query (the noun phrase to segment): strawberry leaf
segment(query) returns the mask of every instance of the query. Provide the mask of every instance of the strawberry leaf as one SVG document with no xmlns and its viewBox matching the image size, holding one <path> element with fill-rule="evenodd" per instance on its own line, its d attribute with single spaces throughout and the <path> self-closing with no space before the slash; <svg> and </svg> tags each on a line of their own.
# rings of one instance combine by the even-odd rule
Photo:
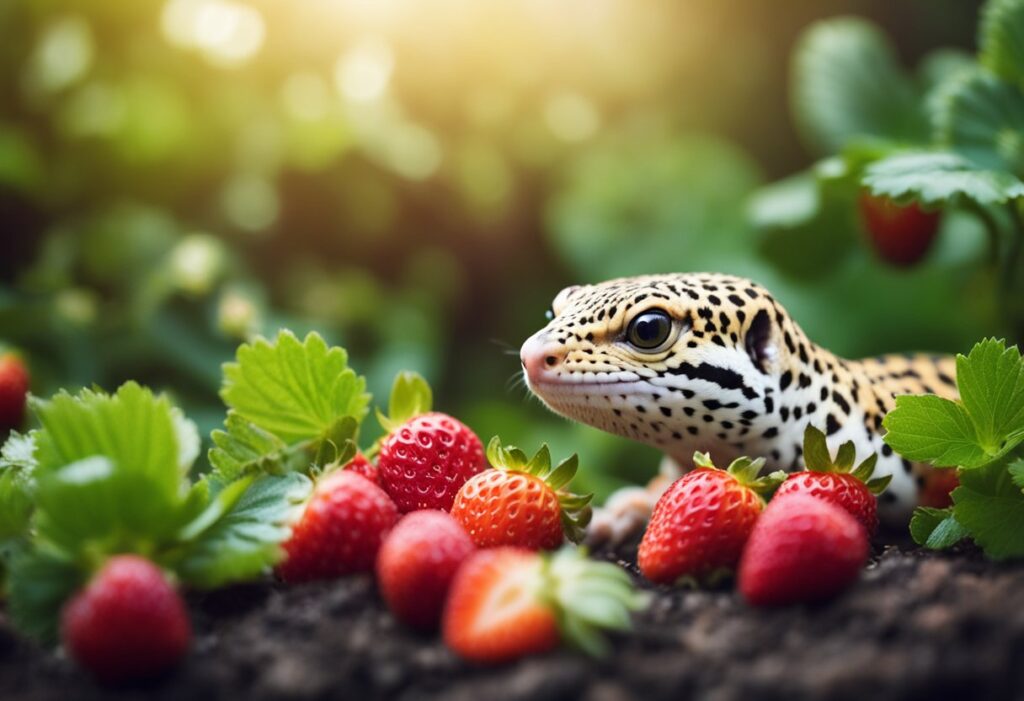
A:
<svg viewBox="0 0 1024 701">
<path fill-rule="evenodd" d="M 933 101 L 936 106 L 934 117 L 936 136 L 940 144 L 962 154 L 981 167 L 1020 175 L 1024 173 L 1024 95 L 1017 86 L 1006 82 L 981 69 L 958 73 L 937 89 Z"/>
<path fill-rule="evenodd" d="M 966 530 L 956 519 L 952 512 L 952 508 L 940 509 L 925 507 L 919 507 L 915 511 L 911 520 L 910 529 L 912 537 L 918 544 L 928 548 L 938 550 L 945 549 L 959 542 L 969 535 Z"/>
<path fill-rule="evenodd" d="M 255 473 L 279 473 L 294 470 L 302 470 L 309 466 L 310 458 L 306 444 L 289 446 L 272 434 L 259 428 L 232 411 L 227 414 L 224 430 L 214 430 L 211 435 L 214 446 L 209 452 L 209 460 L 219 479 L 229 481 Z"/>
<path fill-rule="evenodd" d="M 1024 182 L 1011 173 L 1001 170 L 989 170 L 977 165 L 960 155 L 948 152 L 921 152 L 902 152 L 877 161 L 867 167 L 861 183 L 874 195 L 888 197 L 901 204 L 917 201 L 927 206 L 939 206 L 959 203 L 964 200 L 983 205 L 999 204 L 1024 196 Z"/>
<path fill-rule="evenodd" d="M 896 407 L 886 415 L 883 424 L 887 431 L 884 441 L 906 459 L 927 462 L 937 467 L 978 467 L 989 461 L 990 457 L 979 444 L 971 417 L 960 403 L 931 395 L 901 396 L 896 398 Z"/>
<path fill-rule="evenodd" d="M 884 35 L 873 25 L 857 18 L 840 18 L 816 23 L 803 35 L 795 51 L 792 68 L 793 111 L 803 136 L 823 153 L 835 153 L 854 141 L 869 139 L 907 143 L 924 142 L 928 135 L 927 124 L 913 83 L 898 64 L 894 51 Z"/>
<path fill-rule="evenodd" d="M 312 482 L 304 475 L 292 472 L 284 475 L 267 475 L 242 480 L 226 485 L 212 484 L 210 490 L 215 493 L 207 508 L 183 533 L 184 545 L 174 551 L 166 562 L 173 567 L 183 581 L 194 586 L 209 588 L 258 576 L 278 561 L 282 553 L 280 543 L 290 535 L 290 527 L 311 492 Z"/>
<path fill-rule="evenodd" d="M 991 0 L 985 6 L 982 17 L 980 31 L 980 60 L 989 69 L 1006 80 L 1015 82 L 1019 85 L 1024 84 L 1024 0 Z"/>
<path fill-rule="evenodd" d="M 952 492 L 954 516 L 991 559 L 1002 559 L 1024 556 L 1024 492 L 1014 482 L 1005 460 L 999 460 L 979 469 L 962 471 L 959 476 L 961 485 Z"/>
<path fill-rule="evenodd" d="M 321 336 L 312 332 L 302 341 L 289 331 L 281 331 L 272 343 L 262 338 L 238 348 L 236 362 L 225 364 L 221 395 L 227 405 L 243 418 L 288 444 L 324 438 L 339 419 L 349 416 L 360 422 L 366 413 L 370 397 L 365 391 L 365 380 L 347 366 L 347 354 L 341 347 L 328 347 Z"/>
<path fill-rule="evenodd" d="M 1018 349 L 1014 346 L 1006 347 L 1003 342 L 989 339 L 975 345 L 968 356 L 957 356 L 957 378 L 963 405 L 970 415 L 975 427 L 978 441 L 990 456 L 996 456 L 1005 451 L 1007 442 L 1019 443 L 1024 437 L 1024 362 Z"/>
<path fill-rule="evenodd" d="M 72 560 L 63 554 L 42 550 L 31 550 L 22 553 L 12 562 L 9 586 L 9 608 L 12 621 L 20 631 L 42 643 L 48 645 L 56 643 L 61 606 L 85 581 L 84 573 Z"/>
<path fill-rule="evenodd" d="M 34 455 L 36 446 L 33 434 L 22 435 L 14 431 L 0 450 L 0 540 L 23 536 L 27 532 L 34 504 L 34 490 L 35 486 L 33 474 L 36 464 Z"/>
</svg>

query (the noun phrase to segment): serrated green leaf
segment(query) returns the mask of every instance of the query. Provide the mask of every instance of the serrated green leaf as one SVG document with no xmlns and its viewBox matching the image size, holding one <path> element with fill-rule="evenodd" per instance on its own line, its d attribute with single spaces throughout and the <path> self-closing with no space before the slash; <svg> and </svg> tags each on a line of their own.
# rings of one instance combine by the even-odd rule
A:
<svg viewBox="0 0 1024 701">
<path fill-rule="evenodd" d="M 44 644 L 49 645 L 57 641 L 59 617 L 62 604 L 74 591 L 84 584 L 84 573 L 71 559 L 56 553 L 34 550 L 22 552 L 12 561 L 9 581 L 9 607 L 12 620 L 18 630 Z"/>
<path fill-rule="evenodd" d="M 123 470 L 132 472 L 152 483 L 152 487 L 168 498 L 180 493 L 187 468 L 185 464 L 190 450 L 187 429 L 166 397 L 153 395 L 152 391 L 129 381 L 111 395 L 87 389 L 74 396 L 62 391 L 49 400 L 33 400 L 32 406 L 43 428 L 36 433 L 38 469 L 42 473 L 50 472 L 76 461 L 99 455 L 109 459 Z"/>
<path fill-rule="evenodd" d="M 359 421 L 366 415 L 369 398 L 365 391 L 365 380 L 347 367 L 347 353 L 340 347 L 329 347 L 318 334 L 311 333 L 301 342 L 289 331 L 281 331 L 273 343 L 259 339 L 238 349 L 236 362 L 224 365 L 224 383 L 220 394 L 225 402 L 242 417 L 287 443 L 318 439 L 324 435 L 338 419 L 349 415 Z"/>
<path fill-rule="evenodd" d="M 815 23 L 801 38 L 794 53 L 792 72 L 793 111 L 799 128 L 805 139 L 823 153 L 835 153 L 853 141 L 866 138 L 908 143 L 923 143 L 927 138 L 927 126 L 913 83 L 899 67 L 889 42 L 876 27 L 861 19 L 846 17 Z"/>
<path fill-rule="evenodd" d="M 35 489 L 34 470 L 36 466 L 35 453 L 35 442 L 32 434 L 23 435 L 13 431 L 0 450 L 0 541 L 20 537 L 27 532 L 34 505 L 34 493 Z"/>
<path fill-rule="evenodd" d="M 951 493 L 954 502 L 953 511 L 955 518 L 970 534 L 974 540 L 992 560 L 1024 556 L 1024 492 L 1013 482 L 1006 460 L 999 460 L 976 470 L 960 471 L 960 485 Z"/>
<path fill-rule="evenodd" d="M 978 467 L 992 459 L 979 444 L 971 418 L 961 404 L 933 395 L 916 396 L 900 396 L 896 398 L 896 407 L 886 415 L 883 424 L 887 431 L 884 439 L 897 453 L 910 460 L 927 462 L 937 467 Z"/>
<path fill-rule="evenodd" d="M 990 0 L 984 7 L 979 34 L 980 60 L 989 69 L 1007 80 L 1015 82 L 1019 85 L 1024 84 L 1024 0 Z"/>
<path fill-rule="evenodd" d="M 969 200 L 984 205 L 998 204 L 1024 196 L 1024 183 L 1011 173 L 980 168 L 958 154 L 946 152 L 906 152 L 881 159 L 867 168 L 862 183 L 875 195 L 888 197 L 900 203 L 916 201 L 928 206 L 937 206 Z"/>
<path fill-rule="evenodd" d="M 1009 465 L 1008 469 L 1012 480 L 1019 488 L 1024 489 L 1024 458 L 1020 458 Z"/>
<path fill-rule="evenodd" d="M 171 562 L 182 581 L 194 586 L 209 588 L 252 578 L 269 569 L 281 556 L 280 544 L 290 535 L 290 528 L 312 490 L 312 482 L 302 474 L 293 472 L 281 475 L 268 475 L 257 478 L 239 494 L 229 494 L 235 501 L 229 508 L 222 508 L 222 514 L 197 533 L 190 533 L 191 539 L 175 553 Z M 215 500 L 226 489 L 239 489 L 229 485 L 218 490 Z"/>
<path fill-rule="evenodd" d="M 990 456 L 995 456 L 1024 439 L 1024 362 L 1016 346 L 1006 347 L 1005 342 L 988 339 L 975 345 L 968 356 L 959 355 L 957 359 L 957 381 L 963 405 L 973 421 L 978 441 Z"/>
<path fill-rule="evenodd" d="M 209 452 L 209 461 L 220 480 L 227 482 L 249 474 L 282 472 L 305 469 L 310 461 L 307 445 L 289 446 L 272 434 L 259 428 L 231 410 L 225 421 L 225 430 L 214 430 L 211 435 L 214 446 Z"/>
<path fill-rule="evenodd" d="M 958 73 L 936 90 L 932 98 L 935 137 L 938 143 L 962 154 L 982 168 L 998 172 L 1008 171 L 1019 176 L 1024 174 L 1024 95 L 1019 88 L 980 70 Z"/>
</svg>

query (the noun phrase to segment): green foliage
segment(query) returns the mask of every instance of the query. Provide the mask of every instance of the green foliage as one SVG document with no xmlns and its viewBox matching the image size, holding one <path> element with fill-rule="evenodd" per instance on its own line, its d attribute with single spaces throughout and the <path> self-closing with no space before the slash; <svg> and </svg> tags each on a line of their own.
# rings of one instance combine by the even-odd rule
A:
<svg viewBox="0 0 1024 701">
<path fill-rule="evenodd" d="M 1024 3 L 1020 0 L 991 0 L 985 6 L 980 27 L 980 60 L 989 69 L 1005 80 L 1024 85 Z"/>
<path fill-rule="evenodd" d="M 648 594 L 636 590 L 629 575 L 623 568 L 608 562 L 597 562 L 587 557 L 586 552 L 566 546 L 554 554 L 545 556 L 545 561 L 543 594 L 553 606 L 564 639 L 575 647 L 593 656 L 605 656 L 611 649 L 602 631 L 625 631 L 631 627 L 630 613 L 647 607 L 649 600 Z"/>
<path fill-rule="evenodd" d="M 1024 556 L 1024 462 L 1018 455 L 1024 440 L 1024 361 L 1018 349 L 990 339 L 977 344 L 968 355 L 957 357 L 957 382 L 961 400 L 953 401 L 933 396 L 905 396 L 897 398 L 897 407 L 887 415 L 884 424 L 888 432 L 884 440 L 904 457 L 928 462 L 937 467 L 959 466 L 960 486 L 952 492 L 953 506 L 949 510 L 919 509 L 911 525 L 911 532 L 918 543 L 935 548 L 947 547 L 969 535 L 993 559 Z"/>
<path fill-rule="evenodd" d="M 949 152 L 915 152 L 897 154 L 875 162 L 866 169 L 863 181 L 873 194 L 886 196 L 902 203 L 917 201 L 932 207 L 969 202 L 985 205 L 1001 204 L 1024 195 L 1024 183 L 1013 174 L 1005 171 L 983 169 L 964 157 Z"/>
<path fill-rule="evenodd" d="M 417 373 L 409 371 L 401 371 L 395 377 L 390 393 L 387 416 L 377 409 L 377 418 L 382 427 L 388 432 L 417 415 L 427 413 L 431 411 L 433 401 L 432 392 L 429 385 L 423 377 Z"/>
<path fill-rule="evenodd" d="M 241 454 L 234 443 L 224 450 L 223 464 L 238 468 L 228 477 L 206 478 L 193 484 L 187 476 L 200 448 L 195 428 L 168 399 L 134 383 L 125 383 L 112 396 L 98 390 L 83 390 L 75 396 L 63 391 L 49 400 L 31 403 L 42 428 L 25 437 L 14 433 L 0 453 L 0 503 L 12 508 L 4 514 L 12 529 L 3 535 L 23 539 L 23 545 L 11 549 L 9 587 L 13 616 L 22 629 L 46 641 L 53 640 L 59 604 L 111 555 L 126 552 L 138 553 L 173 571 L 183 583 L 201 587 L 213 587 L 258 576 L 278 560 L 296 511 L 312 489 L 309 477 L 286 470 L 279 439 L 249 440 L 250 453 Z M 280 475 L 246 469 L 245 459 L 278 465 Z M 348 418 L 347 435 L 354 433 L 354 419 Z M 250 426 L 238 418 L 228 424 Z"/>
<path fill-rule="evenodd" d="M 307 477 L 293 472 L 281 475 L 267 475 L 256 478 L 248 477 L 219 487 L 206 510 L 182 530 L 183 545 L 173 555 L 172 564 L 182 581 L 201 587 L 210 588 L 252 577 L 253 573 L 262 571 L 268 564 L 277 562 L 283 554 L 279 544 L 290 535 L 290 525 L 298 516 L 313 486 Z"/>
<path fill-rule="evenodd" d="M 1018 86 L 1003 81 L 980 69 L 958 73 L 937 90 L 933 101 L 934 111 L 933 118 L 938 143 L 962 154 L 983 168 L 1024 175 L 1024 94 Z"/>
<path fill-rule="evenodd" d="M 291 331 L 281 331 L 272 343 L 260 338 L 238 349 L 236 362 L 224 365 L 224 385 L 220 393 L 226 404 L 240 416 L 287 443 L 325 438 L 339 419 L 350 416 L 361 422 L 367 410 L 370 396 L 365 393 L 365 380 L 349 368 L 346 350 L 339 347 L 330 348 L 319 334 L 311 333 L 301 342 Z"/>
<path fill-rule="evenodd" d="M 927 139 L 927 124 L 912 82 L 902 71 L 886 38 L 871 23 L 855 18 L 838 18 L 817 23 L 806 31 L 795 50 L 791 77 L 793 101 L 792 110 L 797 124 L 807 141 L 824 153 L 836 152 L 859 140 L 882 140 L 900 143 L 918 143 Z"/>
</svg>

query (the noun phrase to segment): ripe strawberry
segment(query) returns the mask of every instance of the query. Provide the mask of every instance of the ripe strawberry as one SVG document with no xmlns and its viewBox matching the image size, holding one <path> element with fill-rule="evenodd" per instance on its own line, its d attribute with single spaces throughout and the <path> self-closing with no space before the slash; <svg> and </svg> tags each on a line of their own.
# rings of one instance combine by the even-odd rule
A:
<svg viewBox="0 0 1024 701">
<path fill-rule="evenodd" d="M 476 435 L 466 426 L 454 418 L 441 413 L 434 412 L 415 416 L 396 428 L 382 443 L 377 465 L 380 483 L 402 512 L 426 509 L 449 510 L 459 489 L 471 477 L 486 468 L 482 445 Z"/>
<path fill-rule="evenodd" d="M 769 490 L 781 481 L 782 473 L 777 473 L 761 478 L 757 476 L 764 463 L 763 459 L 738 458 L 725 470 L 716 468 L 707 454 L 695 453 L 694 460 L 697 468 L 674 482 L 657 502 L 639 548 L 638 562 L 641 573 L 652 582 L 669 584 L 684 578 L 713 580 L 735 568 L 745 543 L 765 504 L 759 493 Z"/>
<path fill-rule="evenodd" d="M 0 432 L 7 430 L 19 428 L 23 422 L 27 396 L 29 389 L 30 379 L 28 371 L 21 359 L 13 353 L 0 354 Z"/>
<path fill-rule="evenodd" d="M 553 549 L 561 545 L 567 535 L 574 543 L 580 540 L 592 513 L 588 505 L 592 495 L 580 496 L 561 490 L 576 474 L 578 460 L 575 454 L 552 469 L 550 452 L 545 444 L 531 460 L 518 448 L 504 448 L 499 438 L 494 437 L 487 448 L 487 457 L 496 469 L 486 470 L 469 479 L 459 490 L 450 512 L 465 528 L 476 545 L 483 548 L 506 545 L 537 549 Z"/>
<path fill-rule="evenodd" d="M 959 484 L 957 469 L 932 469 L 924 476 L 925 484 L 920 493 L 919 505 L 934 508 L 945 508 L 952 505 L 951 493 Z"/>
<path fill-rule="evenodd" d="M 792 494 L 774 498 L 758 521 L 746 545 L 739 566 L 739 589 L 748 602 L 754 605 L 766 606 L 818 601 L 834 596 L 852 583 L 866 560 L 868 549 L 866 532 L 859 522 L 845 510 L 825 500 L 802 494 Z"/>
<path fill-rule="evenodd" d="M 908 267 L 922 259 L 930 248 L 938 230 L 941 212 L 925 212 L 915 203 L 901 205 L 886 197 L 875 196 L 865 191 L 859 197 L 859 207 L 862 220 L 876 251 L 882 259 L 896 266 Z"/>
<path fill-rule="evenodd" d="M 352 573 L 371 571 L 383 538 L 394 525 L 398 517 L 397 508 L 382 489 L 358 473 L 347 470 L 337 470 L 328 474 L 319 481 L 301 517 L 293 527 L 292 535 L 283 545 L 287 558 L 277 566 L 277 574 L 286 581 L 295 582 L 333 578 Z"/>
<path fill-rule="evenodd" d="M 799 493 L 824 499 L 845 509 L 863 525 L 870 537 L 877 528 L 877 496 L 888 486 L 892 476 L 871 479 L 878 455 L 869 456 L 854 470 L 855 449 L 852 442 L 843 443 L 833 461 L 828 449 L 825 434 L 812 426 L 807 426 L 804 438 L 804 459 L 808 470 L 791 474 L 776 492 L 774 498 Z"/>
<path fill-rule="evenodd" d="M 61 635 L 64 646 L 72 658 L 103 682 L 115 683 L 152 677 L 171 668 L 184 656 L 189 644 L 191 628 L 183 602 L 157 566 L 140 556 L 121 555 L 110 558 L 88 584 L 64 605 L 61 617 Z"/>
<path fill-rule="evenodd" d="M 476 548 L 462 526 L 444 511 L 424 510 L 410 513 L 403 517 L 385 539 L 378 554 L 376 568 L 379 586 L 384 599 L 397 619 L 412 627 L 428 629 L 438 624 L 451 581 L 460 565 Z"/>
<path fill-rule="evenodd" d="M 371 462 L 370 462 L 362 452 L 358 452 L 355 456 L 344 465 L 343 469 L 347 469 L 362 475 L 374 483 L 379 485 L 378 468 Z"/>
<path fill-rule="evenodd" d="M 465 561 L 453 581 L 443 616 L 443 639 L 448 646 L 465 659 L 480 663 L 497 663 L 547 651 L 555 647 L 562 638 L 591 654 L 600 654 L 608 648 L 600 629 L 626 630 L 630 624 L 629 612 L 645 606 L 647 598 L 633 589 L 629 574 L 612 563 L 591 561 L 576 548 L 565 548 L 553 555 L 542 555 L 523 548 L 501 547 L 476 552 Z"/>
</svg>

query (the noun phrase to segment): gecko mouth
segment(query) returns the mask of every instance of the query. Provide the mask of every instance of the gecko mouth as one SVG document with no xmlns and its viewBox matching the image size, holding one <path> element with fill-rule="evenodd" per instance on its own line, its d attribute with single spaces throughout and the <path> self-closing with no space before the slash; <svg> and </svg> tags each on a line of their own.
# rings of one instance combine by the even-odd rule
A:
<svg viewBox="0 0 1024 701">
<path fill-rule="evenodd" d="M 627 378 L 615 379 L 533 379 L 527 378 L 527 384 L 534 393 L 544 399 L 558 399 L 574 397 L 610 395 L 628 395 L 638 391 L 644 382 L 636 376 Z"/>
</svg>

